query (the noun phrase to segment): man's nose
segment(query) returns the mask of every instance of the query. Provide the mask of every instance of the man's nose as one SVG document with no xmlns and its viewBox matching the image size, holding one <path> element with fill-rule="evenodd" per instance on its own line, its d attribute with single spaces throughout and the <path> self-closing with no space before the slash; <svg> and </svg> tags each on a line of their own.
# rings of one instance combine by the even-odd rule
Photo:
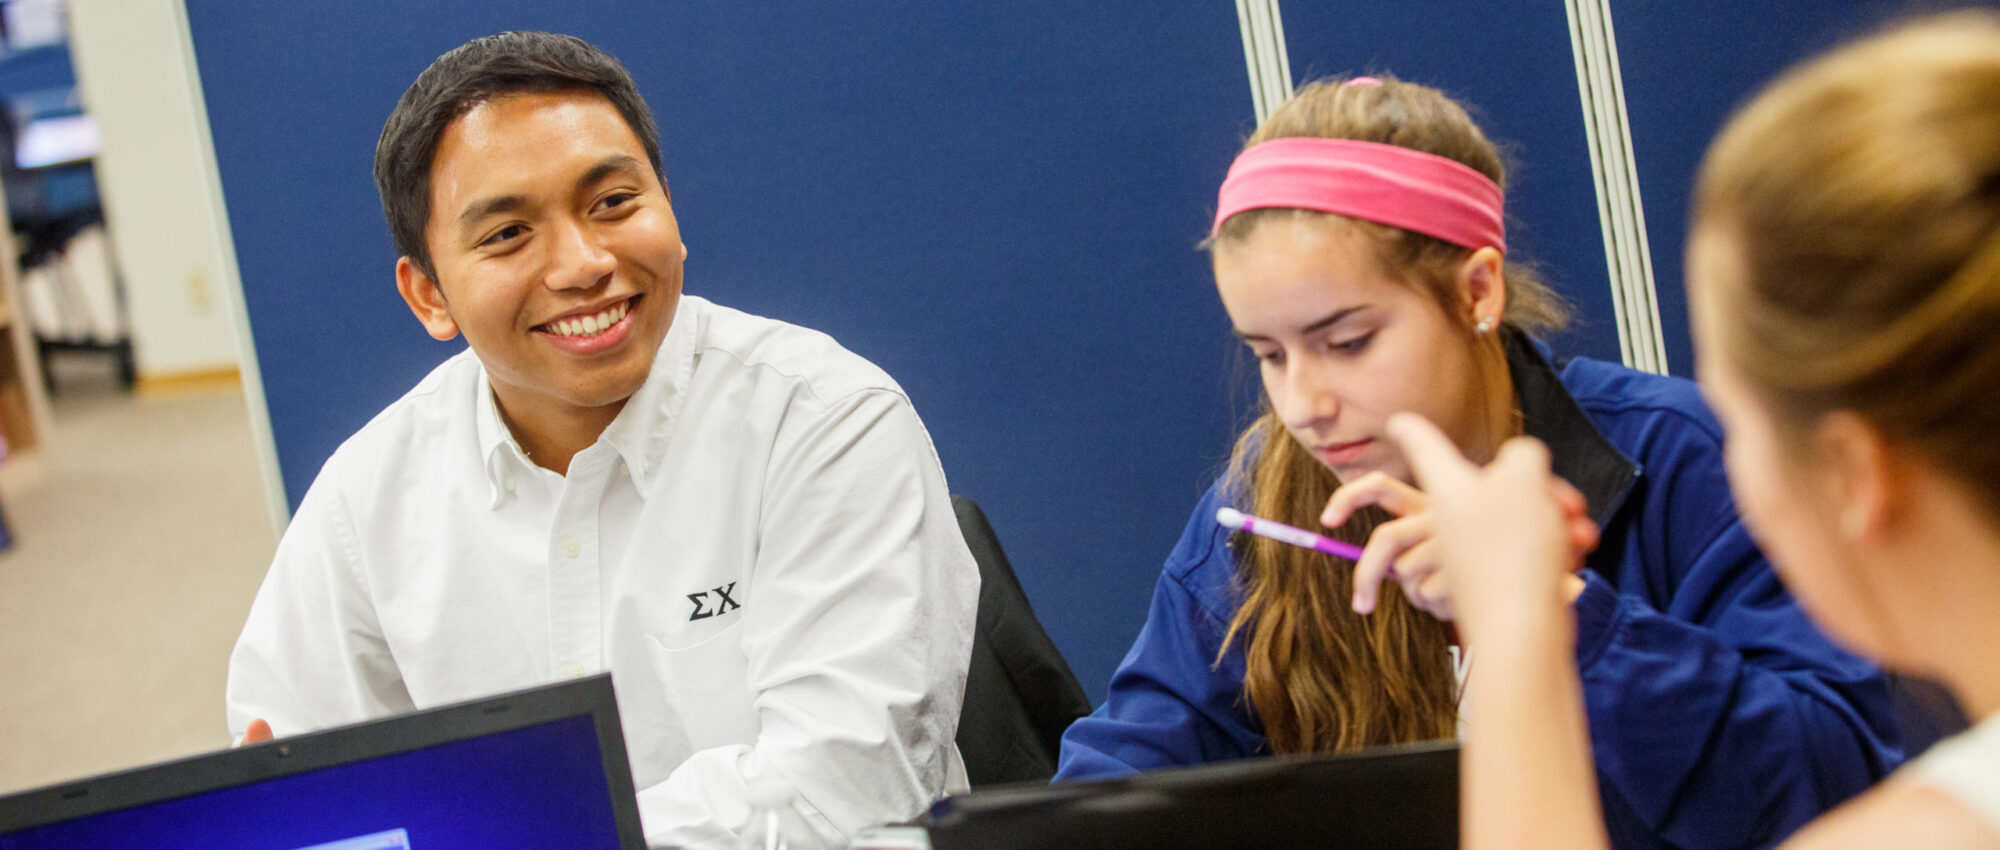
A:
<svg viewBox="0 0 2000 850">
<path fill-rule="evenodd" d="M 593 288 L 605 281 L 616 268 L 616 258 L 601 242 L 598 236 L 587 223 L 572 223 L 558 229 L 548 277 L 548 285 L 552 288 Z"/>
</svg>

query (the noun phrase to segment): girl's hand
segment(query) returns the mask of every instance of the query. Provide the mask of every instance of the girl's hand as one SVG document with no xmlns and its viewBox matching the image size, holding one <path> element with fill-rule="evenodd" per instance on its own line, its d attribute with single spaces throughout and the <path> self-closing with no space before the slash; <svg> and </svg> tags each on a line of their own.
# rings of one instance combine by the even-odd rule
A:
<svg viewBox="0 0 2000 850">
<path fill-rule="evenodd" d="M 1369 614 L 1376 608 L 1383 580 L 1393 578 L 1416 607 L 1443 621 L 1453 619 L 1449 591 L 1442 576 L 1436 547 L 1432 539 L 1432 520 L 1429 501 L 1423 492 L 1382 472 L 1373 472 L 1340 487 L 1329 500 L 1320 518 L 1324 526 L 1336 527 L 1346 522 L 1356 509 L 1373 504 L 1398 517 L 1375 527 L 1354 570 L 1352 607 L 1359 614 Z"/>
<path fill-rule="evenodd" d="M 1378 604 L 1381 585 L 1385 579 L 1394 579 L 1415 606 L 1441 620 L 1453 620 L 1450 588 L 1443 575 L 1433 532 L 1433 517 L 1426 493 L 1381 472 L 1373 472 L 1340 487 L 1329 500 L 1320 518 L 1323 526 L 1338 527 L 1363 505 L 1376 505 L 1399 518 L 1376 527 L 1354 572 L 1352 608 L 1359 614 L 1370 614 Z M 1597 546 L 1599 531 L 1589 517 L 1584 497 L 1567 482 L 1550 475 L 1549 495 L 1564 512 L 1571 542 L 1577 553 L 1571 570 L 1581 568 L 1583 557 Z M 1565 583 L 1570 600 L 1582 591 L 1581 580 L 1573 578 Z"/>
<path fill-rule="evenodd" d="M 1427 495 L 1431 528 L 1430 541 L 1466 629 L 1468 644 L 1477 641 L 1476 632 L 1514 619 L 1556 616 L 1556 608 L 1566 605 L 1580 588 L 1572 571 L 1587 548 L 1579 543 L 1595 544 L 1595 529 L 1584 535 L 1578 523 L 1587 524 L 1580 495 L 1552 475 L 1547 447 L 1528 437 L 1505 442 L 1493 462 L 1482 469 L 1466 460 L 1449 438 L 1420 416 L 1404 413 L 1390 417 L 1386 434 L 1398 444 Z"/>
</svg>

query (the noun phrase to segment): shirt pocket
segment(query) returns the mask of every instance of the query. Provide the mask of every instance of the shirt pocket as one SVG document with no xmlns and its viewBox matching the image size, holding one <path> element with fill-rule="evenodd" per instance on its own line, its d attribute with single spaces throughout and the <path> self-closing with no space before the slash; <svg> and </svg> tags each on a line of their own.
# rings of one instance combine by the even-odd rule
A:
<svg viewBox="0 0 2000 850">
<path fill-rule="evenodd" d="M 694 644 L 669 650 L 658 637 L 647 635 L 644 642 L 656 674 L 690 744 L 694 751 L 735 744 L 754 744 L 760 727 L 747 679 L 747 659 L 741 648 L 741 623 L 733 624 Z"/>
</svg>

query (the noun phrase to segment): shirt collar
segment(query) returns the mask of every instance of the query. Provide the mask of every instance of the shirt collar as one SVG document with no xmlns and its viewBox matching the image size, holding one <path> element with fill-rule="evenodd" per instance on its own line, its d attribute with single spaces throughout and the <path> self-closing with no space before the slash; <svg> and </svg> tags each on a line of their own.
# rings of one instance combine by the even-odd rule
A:
<svg viewBox="0 0 2000 850">
<path fill-rule="evenodd" d="M 657 472 L 679 413 L 683 406 L 696 363 L 695 353 L 706 322 L 707 301 L 682 294 L 677 305 L 673 322 L 654 359 L 648 377 L 601 436 L 623 459 L 625 471 L 642 495 Z"/>
<path fill-rule="evenodd" d="M 1524 433 L 1545 443 L 1551 451 L 1553 473 L 1567 481 L 1585 497 L 1593 521 L 1602 529 L 1623 504 L 1641 473 L 1641 467 L 1619 450 L 1589 419 L 1563 384 L 1549 361 L 1546 347 L 1520 332 L 1503 326 L 1502 333 L 1516 398 L 1522 412 Z"/>
<path fill-rule="evenodd" d="M 683 391 L 692 377 L 696 344 L 703 325 L 707 301 L 683 294 L 677 304 L 674 320 L 654 359 L 647 378 L 599 438 L 619 454 L 625 471 L 639 492 L 644 494 L 665 452 L 670 428 L 685 398 Z M 476 390 L 476 429 L 491 494 L 491 508 L 498 509 L 513 493 L 515 476 L 530 472 L 533 466 L 502 419 L 483 363 Z"/>
<path fill-rule="evenodd" d="M 511 495 L 515 486 L 515 476 L 526 471 L 530 463 L 500 416 L 488 376 L 482 364 L 475 387 L 475 416 L 477 437 L 489 484 L 490 508 L 497 510 Z"/>
</svg>

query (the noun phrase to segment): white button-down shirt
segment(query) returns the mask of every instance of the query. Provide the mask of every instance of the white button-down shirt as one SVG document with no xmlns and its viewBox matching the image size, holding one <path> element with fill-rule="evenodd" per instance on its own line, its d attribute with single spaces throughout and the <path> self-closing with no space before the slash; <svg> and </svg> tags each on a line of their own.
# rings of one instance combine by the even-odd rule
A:
<svg viewBox="0 0 2000 850">
<path fill-rule="evenodd" d="M 886 374 L 822 334 L 684 296 L 647 381 L 595 443 L 575 456 L 565 477 L 530 463 L 498 415 L 483 368 L 470 351 L 450 359 L 343 444 L 321 471 L 288 528 L 230 661 L 227 705 L 232 734 L 260 716 L 285 735 L 611 669 L 649 844 L 726 845 L 748 817 L 746 779 L 775 771 L 797 788 L 815 825 L 832 839 L 920 812 L 932 799 L 966 785 L 953 742 L 971 649 L 978 571 L 958 531 L 934 448 L 906 396 Z"/>
</svg>

